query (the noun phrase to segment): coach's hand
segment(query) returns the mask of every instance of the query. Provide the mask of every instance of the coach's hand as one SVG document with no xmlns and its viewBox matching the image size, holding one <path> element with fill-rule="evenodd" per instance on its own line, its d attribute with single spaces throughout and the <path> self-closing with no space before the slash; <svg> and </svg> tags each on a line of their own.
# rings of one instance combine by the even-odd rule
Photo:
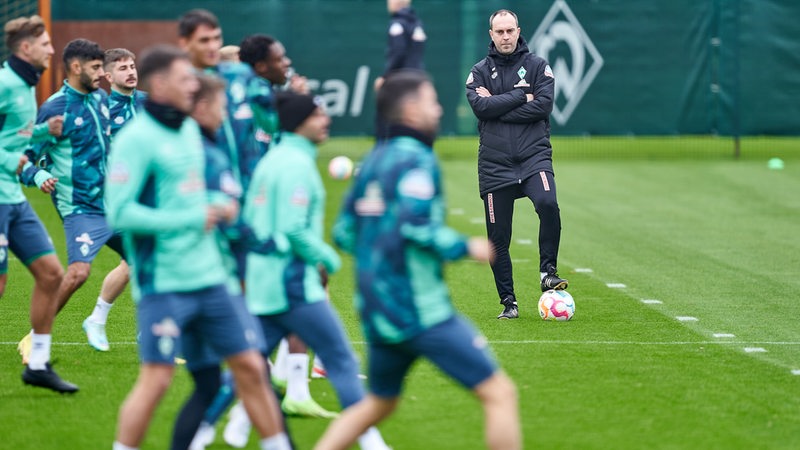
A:
<svg viewBox="0 0 800 450">
<path fill-rule="evenodd" d="M 491 97 L 492 95 L 488 89 L 482 86 L 479 86 L 479 87 L 475 89 L 476 93 L 481 97 Z"/>
</svg>

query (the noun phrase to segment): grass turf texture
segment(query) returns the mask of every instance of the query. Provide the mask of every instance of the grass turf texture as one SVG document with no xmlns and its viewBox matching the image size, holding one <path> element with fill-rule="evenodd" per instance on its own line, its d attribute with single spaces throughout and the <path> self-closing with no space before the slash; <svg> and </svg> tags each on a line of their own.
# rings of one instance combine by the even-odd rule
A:
<svg viewBox="0 0 800 450">
<path fill-rule="evenodd" d="M 454 303 L 487 335 L 502 366 L 517 383 L 526 448 L 649 448 L 800 449 L 800 376 L 791 373 L 800 368 L 800 302 L 800 241 L 797 236 L 800 201 L 800 157 L 798 140 L 758 138 L 742 141 L 742 158 L 734 159 L 730 140 L 710 138 L 555 138 L 556 172 L 563 227 L 559 269 L 576 301 L 576 317 L 570 322 L 542 322 L 537 315 L 538 283 L 537 220 L 528 200 L 517 201 L 512 251 L 521 318 L 514 321 L 496 321 L 500 309 L 489 267 L 465 260 L 447 268 Z M 64 396 L 22 385 L 15 343 L 29 330 L 28 309 L 32 279 L 18 261 L 11 259 L 8 286 L 0 305 L 0 433 L 3 449 L 110 449 L 119 406 L 138 374 L 133 305 L 128 290 L 118 301 L 109 318 L 110 353 L 96 353 L 86 344 L 80 323 L 91 312 L 104 274 L 118 263 L 114 254 L 104 249 L 93 267 L 93 275 L 59 316 L 55 325 L 53 353 L 60 375 L 82 387 L 78 395 Z M 393 417 L 379 427 L 394 449 L 470 449 L 483 447 L 482 415 L 478 401 L 426 363 L 419 363 L 407 381 L 403 402 Z M 435 146 L 443 162 L 451 226 L 469 235 L 485 235 L 475 171 L 477 144 L 475 138 L 442 138 Z M 187 373 L 181 367 L 149 430 L 143 449 L 167 448 L 176 411 L 192 386 Z M 322 147 L 319 161 L 328 190 L 328 226 L 333 221 L 347 182 L 331 180 L 326 173 L 328 159 L 341 153 L 360 160 L 371 144 L 367 139 L 336 138 Z M 331 278 L 332 297 L 358 352 L 365 350 L 352 305 L 352 262 L 346 257 L 343 271 Z M 48 198 L 34 191 L 26 192 L 47 226 L 63 259 L 63 231 Z M 290 426 L 299 449 L 310 448 L 329 422 L 321 419 L 291 419 Z M 326 380 L 311 381 L 312 395 L 326 408 L 336 409 L 335 395 Z M 787 160 L 784 171 L 767 170 L 766 161 L 773 156 Z M 220 426 L 213 449 L 224 449 Z M 746 353 L 744 347 L 762 347 L 766 352 Z M 675 316 L 690 316 L 699 320 L 680 323 Z M 641 299 L 658 299 L 662 304 L 646 305 Z M 732 338 L 714 338 L 713 333 L 732 333 Z M 258 449 L 254 434 L 246 448 Z M 623 283 L 626 288 L 608 288 L 606 283 Z"/>
</svg>

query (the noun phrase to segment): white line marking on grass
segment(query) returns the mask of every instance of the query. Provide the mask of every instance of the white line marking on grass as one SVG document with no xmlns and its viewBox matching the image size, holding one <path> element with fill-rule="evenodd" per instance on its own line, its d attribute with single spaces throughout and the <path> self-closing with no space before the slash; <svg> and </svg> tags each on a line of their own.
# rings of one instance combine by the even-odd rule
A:
<svg viewBox="0 0 800 450">
<path fill-rule="evenodd" d="M 474 217 L 470 219 L 470 223 L 473 224 L 484 224 L 485 222 L 485 218 L 483 217 Z"/>
<path fill-rule="evenodd" d="M 575 267 L 574 272 L 579 273 L 591 273 L 594 271 L 590 268 L 576 268 Z"/>
<path fill-rule="evenodd" d="M 718 341 L 626 341 L 578 340 L 518 340 L 514 341 L 508 340 L 489 341 L 491 345 L 509 344 L 573 344 L 578 345 L 582 344 L 587 345 L 636 345 L 647 346 L 674 345 L 678 346 L 683 345 L 749 345 L 794 346 L 800 346 L 800 341 L 787 341 L 765 342 L 760 341 L 752 342 Z"/>
<path fill-rule="evenodd" d="M 734 334 L 728 333 L 715 333 L 714 332 L 713 337 L 718 338 L 734 338 L 735 336 Z"/>
<path fill-rule="evenodd" d="M 645 304 L 662 304 L 663 302 L 659 300 L 653 299 L 641 299 L 641 302 Z"/>
<path fill-rule="evenodd" d="M 488 342 L 493 345 L 518 344 L 548 344 L 603 345 L 639 345 L 644 346 L 677 345 L 743 345 L 754 346 L 758 345 L 775 346 L 800 346 L 800 341 L 754 341 L 750 342 L 734 341 L 628 341 L 621 340 L 617 341 L 589 340 L 497 340 Z M 88 346 L 88 342 L 55 342 L 51 345 L 62 346 Z M 135 341 L 113 342 L 109 343 L 112 347 L 116 345 L 122 346 L 137 345 Z M 12 345 L 15 346 L 19 343 L 16 341 L 12 342 L 0 342 L 0 346 Z M 352 344 L 359 345 L 366 345 L 366 341 L 352 341 Z"/>
<path fill-rule="evenodd" d="M 743 350 L 747 353 L 765 353 L 768 351 L 764 348 L 760 347 L 744 347 L 745 348 Z"/>
<path fill-rule="evenodd" d="M 625 284 L 621 283 L 606 283 L 607 287 L 616 289 L 620 289 L 628 287 Z"/>
<path fill-rule="evenodd" d="M 515 263 L 524 263 L 531 262 L 531 260 L 529 259 L 518 259 L 512 258 L 512 262 Z"/>
<path fill-rule="evenodd" d="M 689 316 L 677 316 L 675 317 L 678 321 L 683 322 L 691 322 L 700 321 L 697 318 Z"/>
<path fill-rule="evenodd" d="M 453 215 L 464 215 L 464 209 L 460 208 L 453 208 L 451 209 L 450 210 L 450 214 Z"/>
<path fill-rule="evenodd" d="M 791 370 L 792 375 L 796 375 L 800 376 L 800 369 L 795 369 Z"/>
<path fill-rule="evenodd" d="M 533 241 L 530 239 L 517 239 L 517 243 L 521 245 L 532 245 Z"/>
</svg>

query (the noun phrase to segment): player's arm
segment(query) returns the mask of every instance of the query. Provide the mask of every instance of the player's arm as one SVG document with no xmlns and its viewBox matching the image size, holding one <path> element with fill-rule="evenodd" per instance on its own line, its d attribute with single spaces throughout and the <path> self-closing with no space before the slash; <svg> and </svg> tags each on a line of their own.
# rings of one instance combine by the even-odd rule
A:
<svg viewBox="0 0 800 450">
<path fill-rule="evenodd" d="M 163 210 L 141 202 L 142 193 L 146 185 L 153 182 L 155 175 L 154 159 L 150 152 L 152 145 L 140 145 L 129 135 L 127 140 L 117 140 L 116 147 L 109 157 L 109 172 L 105 182 L 106 217 L 111 227 L 120 231 L 128 231 L 140 234 L 154 234 L 165 231 L 175 231 L 191 229 L 201 230 L 206 227 L 209 216 L 208 208 L 202 207 L 187 211 Z"/>
<path fill-rule="evenodd" d="M 469 253 L 468 241 L 464 236 L 444 224 L 444 219 L 436 212 L 444 209 L 438 204 L 442 201 L 439 191 L 438 169 L 431 165 L 427 167 L 417 167 L 407 171 L 398 181 L 398 220 L 400 224 L 400 233 L 407 240 L 416 243 L 419 247 L 432 251 L 441 259 L 450 261 L 460 259 Z"/>
<path fill-rule="evenodd" d="M 540 65 L 535 75 L 533 94 L 533 99 L 526 103 L 501 116 L 498 120 L 511 123 L 527 123 L 534 122 L 545 119 L 551 114 L 553 108 L 554 90 L 554 80 L 552 72 L 549 66 L 545 63 Z"/>
<path fill-rule="evenodd" d="M 466 83 L 466 97 L 476 117 L 480 120 L 495 120 L 517 107 L 524 104 L 527 100 L 524 90 L 517 88 L 505 93 L 495 93 L 489 92 L 488 96 L 482 93 L 486 88 L 487 85 L 479 68 L 473 67 Z"/>
<path fill-rule="evenodd" d="M 332 228 L 332 235 L 334 243 L 341 249 L 351 254 L 355 252 L 355 230 L 356 218 L 354 212 L 354 193 L 355 189 L 352 186 L 346 195 L 340 212 Z"/>
<path fill-rule="evenodd" d="M 27 186 L 35 186 L 46 193 L 51 193 L 57 180 L 46 170 L 36 165 L 37 161 L 52 150 L 57 144 L 63 133 L 64 111 L 65 100 L 62 96 L 44 103 L 38 113 L 30 146 L 23 151 L 29 160 L 22 168 L 19 174 L 20 182 Z M 34 139 L 38 133 L 39 137 Z"/>
<path fill-rule="evenodd" d="M 279 201 L 287 206 L 281 210 L 280 218 L 281 226 L 279 230 L 285 235 L 289 243 L 290 251 L 298 256 L 303 260 L 313 265 L 322 264 L 329 274 L 335 273 L 341 267 L 341 259 L 334 249 L 309 228 L 307 224 L 316 219 L 312 215 L 310 197 L 312 193 L 311 188 L 305 179 L 300 179 L 294 173 L 284 177 L 285 182 L 279 189 Z"/>
<path fill-rule="evenodd" d="M 248 102 L 253 112 L 253 116 L 256 126 L 268 134 L 272 134 L 278 131 L 278 119 L 277 112 L 274 105 L 274 98 L 272 89 L 265 80 L 255 75 L 251 80 L 248 86 Z"/>
</svg>

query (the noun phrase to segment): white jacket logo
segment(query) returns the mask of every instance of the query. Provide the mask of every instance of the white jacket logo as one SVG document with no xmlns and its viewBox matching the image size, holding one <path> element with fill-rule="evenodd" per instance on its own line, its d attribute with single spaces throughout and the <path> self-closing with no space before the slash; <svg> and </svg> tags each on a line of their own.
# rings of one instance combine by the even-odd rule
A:
<svg viewBox="0 0 800 450">
<path fill-rule="evenodd" d="M 565 125 L 603 65 L 603 59 L 574 14 L 570 9 L 565 0 L 556 0 L 530 40 L 532 51 L 549 62 L 552 66 L 556 81 L 552 116 L 558 125 Z M 557 44 L 565 44 L 569 53 L 567 58 L 555 52 Z"/>
</svg>

